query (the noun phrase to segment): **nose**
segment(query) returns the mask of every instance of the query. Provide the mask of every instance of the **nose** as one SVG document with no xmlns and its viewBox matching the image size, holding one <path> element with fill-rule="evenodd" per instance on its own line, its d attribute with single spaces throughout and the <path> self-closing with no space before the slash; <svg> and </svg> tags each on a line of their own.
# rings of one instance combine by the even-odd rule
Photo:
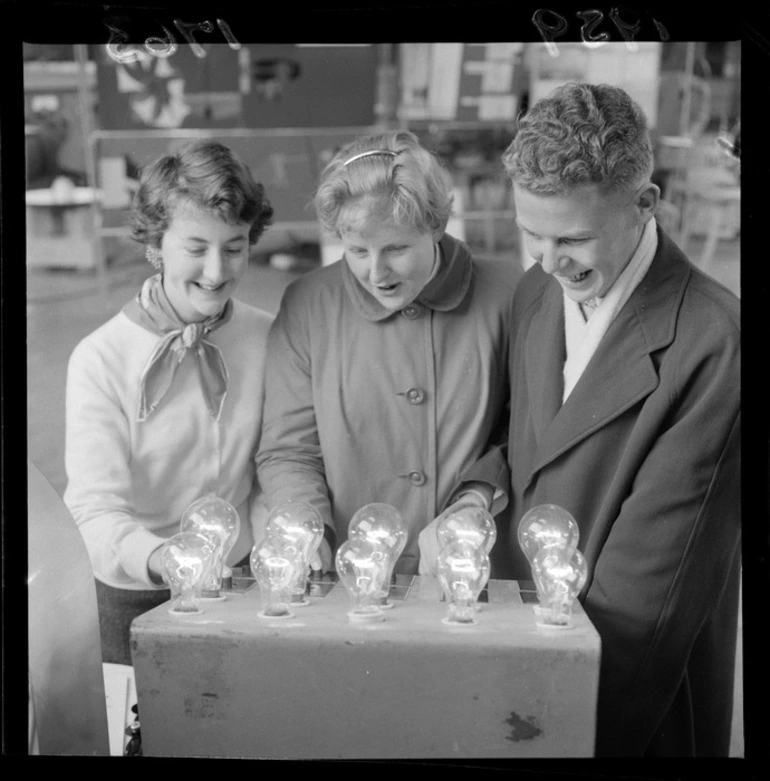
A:
<svg viewBox="0 0 770 781">
<path fill-rule="evenodd" d="M 204 274 L 207 279 L 214 283 L 219 283 L 225 278 L 226 261 L 223 250 L 212 246 L 206 257 L 204 268 Z"/>
<path fill-rule="evenodd" d="M 371 283 L 378 284 L 387 280 L 390 270 L 383 253 L 374 252 L 371 256 L 369 274 Z"/>
<path fill-rule="evenodd" d="M 537 261 L 540 262 L 542 269 L 548 274 L 552 274 L 565 264 L 567 259 L 563 257 L 561 247 L 555 242 L 542 242 L 534 256 Z"/>
</svg>

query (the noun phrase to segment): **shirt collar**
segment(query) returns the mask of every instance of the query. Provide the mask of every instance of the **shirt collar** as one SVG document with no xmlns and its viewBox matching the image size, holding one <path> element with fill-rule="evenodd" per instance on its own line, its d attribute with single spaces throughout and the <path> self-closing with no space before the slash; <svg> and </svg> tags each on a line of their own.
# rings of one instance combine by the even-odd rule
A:
<svg viewBox="0 0 770 781">
<path fill-rule="evenodd" d="M 472 272 L 472 266 L 470 249 L 463 243 L 445 233 L 439 243 L 439 259 L 440 265 L 437 273 L 426 285 L 411 305 L 419 304 L 427 308 L 439 311 L 449 311 L 455 308 L 463 301 L 469 290 Z M 345 258 L 341 260 L 343 284 L 347 294 L 357 311 L 366 319 L 372 321 L 381 321 L 399 313 L 385 308 L 365 289 L 350 270 Z"/>
</svg>

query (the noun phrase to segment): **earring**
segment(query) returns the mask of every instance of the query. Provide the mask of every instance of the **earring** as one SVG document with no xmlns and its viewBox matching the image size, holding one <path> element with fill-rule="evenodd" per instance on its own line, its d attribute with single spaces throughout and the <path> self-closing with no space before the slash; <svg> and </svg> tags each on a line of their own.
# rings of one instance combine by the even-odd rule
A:
<svg viewBox="0 0 770 781">
<path fill-rule="evenodd" d="M 162 261 L 161 252 L 158 248 L 151 246 L 146 246 L 146 257 L 149 262 L 155 269 L 160 270 L 162 267 Z"/>
</svg>

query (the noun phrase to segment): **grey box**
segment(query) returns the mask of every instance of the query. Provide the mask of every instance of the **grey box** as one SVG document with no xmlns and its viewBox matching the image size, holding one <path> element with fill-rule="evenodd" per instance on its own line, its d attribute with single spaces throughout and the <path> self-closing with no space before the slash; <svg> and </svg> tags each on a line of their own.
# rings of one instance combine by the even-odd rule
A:
<svg viewBox="0 0 770 781">
<path fill-rule="evenodd" d="M 438 758 L 589 757 L 593 752 L 600 651 L 600 638 L 579 605 L 575 605 L 572 628 L 561 630 L 539 629 L 531 604 L 524 604 L 515 581 L 490 581 L 487 602 L 481 605 L 476 626 L 451 626 L 441 622 L 447 608 L 435 578 L 416 578 L 404 600 L 395 600 L 380 623 L 356 624 L 347 620 L 348 596 L 340 583 L 286 619 L 260 619 L 259 588 L 229 596 L 226 602 L 205 604 L 203 614 L 186 617 L 172 616 L 164 604 L 136 619 L 132 626 L 132 649 L 144 754 L 151 756 L 208 756 L 264 758 Z"/>
</svg>

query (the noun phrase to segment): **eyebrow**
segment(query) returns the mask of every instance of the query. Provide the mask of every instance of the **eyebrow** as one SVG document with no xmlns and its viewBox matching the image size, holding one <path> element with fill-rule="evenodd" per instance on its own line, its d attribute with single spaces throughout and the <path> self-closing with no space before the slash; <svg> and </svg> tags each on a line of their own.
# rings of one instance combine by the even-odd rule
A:
<svg viewBox="0 0 770 781">
<path fill-rule="evenodd" d="M 566 235 L 557 237 L 557 240 L 585 240 L 590 238 L 594 235 L 590 232 L 580 232 L 573 235 Z M 524 226 L 517 220 L 515 220 L 516 225 L 521 229 L 526 232 L 536 236 L 542 235 Z"/>
<path fill-rule="evenodd" d="M 394 241 L 383 245 L 382 248 L 386 250 L 396 248 L 407 246 L 411 246 L 407 240 L 400 241 Z M 351 243 L 348 248 L 355 249 L 366 249 L 363 244 Z"/>
<path fill-rule="evenodd" d="M 210 243 L 209 240 L 201 237 L 193 236 L 188 236 L 185 240 L 199 243 L 206 244 Z M 237 241 L 243 241 L 247 239 L 247 236 L 243 235 L 237 235 L 239 236 L 234 236 L 224 242 L 226 244 L 233 243 Z"/>
</svg>

